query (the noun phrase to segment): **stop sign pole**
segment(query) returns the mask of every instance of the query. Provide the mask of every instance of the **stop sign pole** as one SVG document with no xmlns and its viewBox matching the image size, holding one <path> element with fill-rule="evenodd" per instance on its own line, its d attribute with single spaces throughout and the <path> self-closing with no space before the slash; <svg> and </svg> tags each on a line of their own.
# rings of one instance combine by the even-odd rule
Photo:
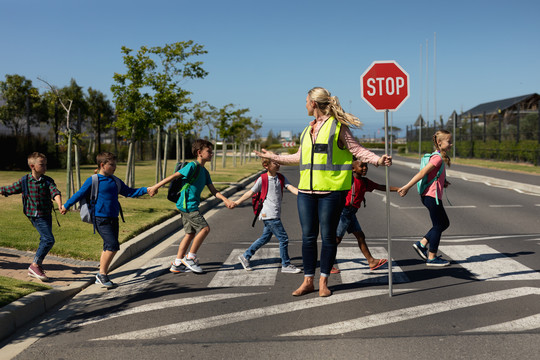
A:
<svg viewBox="0 0 540 360">
<path fill-rule="evenodd" d="M 384 112 L 385 142 L 385 154 L 388 154 L 388 112 L 397 110 L 405 101 L 409 96 L 409 75 L 394 61 L 374 61 L 360 77 L 362 98 L 377 112 Z M 390 200 L 389 167 L 385 167 L 386 189 L 386 207 L 388 254 L 388 268 L 389 296 L 392 297 L 393 293 L 392 259 L 391 252 L 390 213 Z"/>
</svg>

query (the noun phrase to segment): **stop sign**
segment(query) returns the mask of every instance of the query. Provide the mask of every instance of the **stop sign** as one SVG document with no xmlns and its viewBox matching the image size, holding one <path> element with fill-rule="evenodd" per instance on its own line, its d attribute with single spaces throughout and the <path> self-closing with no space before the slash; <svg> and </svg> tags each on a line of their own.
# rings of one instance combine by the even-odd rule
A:
<svg viewBox="0 0 540 360">
<path fill-rule="evenodd" d="M 361 96 L 375 111 L 396 110 L 401 106 L 409 96 L 409 75 L 394 61 L 374 61 L 361 76 Z"/>
</svg>

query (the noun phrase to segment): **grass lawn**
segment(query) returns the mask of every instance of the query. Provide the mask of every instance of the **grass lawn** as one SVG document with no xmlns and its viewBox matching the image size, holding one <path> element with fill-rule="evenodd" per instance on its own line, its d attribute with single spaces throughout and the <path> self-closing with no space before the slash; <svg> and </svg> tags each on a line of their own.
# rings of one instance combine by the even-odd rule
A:
<svg viewBox="0 0 540 360">
<path fill-rule="evenodd" d="M 532 164 L 525 163 L 507 162 L 487 160 L 478 159 L 462 158 L 457 157 L 452 159 L 452 164 L 474 166 L 488 168 L 532 174 L 540 175 L 540 167 Z M 405 157 L 418 159 L 421 157 L 416 153 L 411 153 L 407 154 L 399 154 L 399 156 L 403 156 Z"/>
<path fill-rule="evenodd" d="M 50 289 L 51 287 L 38 283 L 32 282 L 27 282 L 5 277 L 0 276 L 0 308 L 20 298 L 33 292 L 43 290 Z"/>
<path fill-rule="evenodd" d="M 53 215 L 53 231 L 56 242 L 50 253 L 58 256 L 86 260 L 99 261 L 102 245 L 102 239 L 97 233 L 93 234 L 92 225 L 81 221 L 78 211 L 69 211 L 64 217 L 57 211 L 57 217 L 62 227 L 58 227 Z M 138 234 L 168 218 L 178 214 L 174 204 L 166 199 L 167 186 L 161 188 L 158 194 L 152 198 L 147 195 L 135 199 L 120 197 L 120 202 L 124 211 L 125 223 L 120 222 L 120 243 L 124 243 Z M 39 244 L 39 236 L 22 211 L 21 194 L 7 197 L 0 197 L 0 228 L 4 229 L 0 238 L 0 247 L 5 247 L 28 251 L 36 251 Z M 242 166 L 233 167 L 231 158 L 227 159 L 226 169 L 221 167 L 221 158 L 218 156 L 216 169 L 210 172 L 214 184 L 218 190 L 227 188 L 228 184 L 218 184 L 222 182 L 236 182 L 262 169 L 260 161 L 254 158 Z M 150 186 L 155 183 L 155 161 L 145 161 L 136 163 L 135 178 L 135 187 Z M 66 203 L 66 175 L 65 170 L 49 170 L 46 174 L 53 178 L 62 193 L 62 200 Z M 0 185 L 8 185 L 22 177 L 26 172 L 0 171 Z M 81 167 L 81 184 L 92 175 L 95 165 Z M 122 179 L 125 177 L 126 163 L 119 163 L 115 175 Z M 172 173 L 176 162 L 171 160 L 167 165 L 168 175 Z M 202 194 L 203 199 L 211 196 L 206 187 Z M 206 164 L 206 168 L 210 171 L 210 164 Z"/>
</svg>

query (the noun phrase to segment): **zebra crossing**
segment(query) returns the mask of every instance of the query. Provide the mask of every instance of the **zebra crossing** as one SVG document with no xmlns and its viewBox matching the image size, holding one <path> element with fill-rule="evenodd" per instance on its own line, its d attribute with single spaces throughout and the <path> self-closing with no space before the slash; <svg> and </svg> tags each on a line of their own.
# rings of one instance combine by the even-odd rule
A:
<svg viewBox="0 0 540 360">
<path fill-rule="evenodd" d="M 523 280 L 540 280 L 540 272 L 526 266 L 509 256 L 483 244 L 468 245 L 447 245 L 441 246 L 441 251 L 453 266 L 460 266 L 468 271 L 473 279 L 480 281 Z M 253 271 L 244 271 L 238 261 L 238 255 L 243 253 L 244 249 L 234 249 L 209 283 L 207 287 L 239 287 L 262 286 L 273 286 L 275 282 L 281 267 L 278 248 L 267 247 L 259 250 L 251 260 Z M 336 261 L 341 273 L 331 276 L 340 278 L 342 284 L 378 284 L 382 285 L 388 283 L 388 270 L 386 266 L 376 270 L 370 270 L 369 266 L 358 247 L 350 246 L 339 246 L 337 252 Z M 411 281 L 396 260 L 392 259 L 392 274 L 394 283 L 407 283 Z M 388 254 L 385 248 L 381 246 L 373 246 L 369 248 L 374 258 L 388 258 Z"/>
</svg>

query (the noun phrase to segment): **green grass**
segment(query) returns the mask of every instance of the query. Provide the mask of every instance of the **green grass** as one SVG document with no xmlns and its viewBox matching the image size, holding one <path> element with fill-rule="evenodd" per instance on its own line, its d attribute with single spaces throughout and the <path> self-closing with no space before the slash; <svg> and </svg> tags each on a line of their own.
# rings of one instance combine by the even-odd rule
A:
<svg viewBox="0 0 540 360">
<path fill-rule="evenodd" d="M 102 247 L 102 238 L 97 234 L 93 234 L 93 225 L 81 222 L 78 211 L 69 211 L 64 217 L 57 211 L 57 216 L 62 227 L 58 227 L 53 214 L 53 231 L 56 242 L 49 254 L 78 259 L 98 261 Z M 158 223 L 177 214 L 174 204 L 166 199 L 167 186 L 161 188 L 158 194 L 152 198 L 147 195 L 135 199 L 120 197 L 126 223 L 120 223 L 120 243 L 124 243 L 138 234 Z M 5 247 L 28 251 L 35 251 L 39 244 L 39 236 L 22 211 L 21 195 L 14 195 L 9 197 L 0 197 L 0 228 L 4 229 L 0 242 L 0 247 Z M 216 170 L 210 172 L 213 182 L 236 182 L 262 169 L 260 161 L 255 159 L 241 166 L 234 168 L 231 159 L 227 159 L 226 169 L 221 167 L 221 158 L 217 158 Z M 136 163 L 135 178 L 135 187 L 149 186 L 155 184 L 155 161 L 145 161 Z M 65 170 L 50 170 L 46 174 L 53 178 L 63 195 L 63 202 L 67 201 L 66 194 L 66 177 Z M 0 185 L 9 185 L 28 172 L 0 171 Z M 95 166 L 84 166 L 81 170 L 81 183 L 93 173 Z M 119 163 L 115 174 L 122 179 L 125 177 L 126 163 Z M 172 173 L 176 161 L 168 161 L 168 174 Z M 225 189 L 228 184 L 214 184 L 218 190 Z M 211 195 L 206 188 L 201 195 L 203 199 Z M 210 164 L 206 164 L 206 168 L 210 171 Z"/>
<path fill-rule="evenodd" d="M 0 308 L 24 296 L 36 291 L 46 290 L 51 288 L 51 287 L 37 283 L 31 282 L 27 282 L 5 277 L 0 276 Z"/>
<path fill-rule="evenodd" d="M 488 168 L 509 171 L 540 175 L 540 167 L 531 164 L 525 163 L 507 162 L 477 159 L 463 158 L 456 157 L 456 159 L 452 158 L 452 164 L 472 166 Z M 419 159 L 419 155 L 416 153 L 411 153 L 407 154 L 398 154 L 401 156 Z"/>
</svg>

